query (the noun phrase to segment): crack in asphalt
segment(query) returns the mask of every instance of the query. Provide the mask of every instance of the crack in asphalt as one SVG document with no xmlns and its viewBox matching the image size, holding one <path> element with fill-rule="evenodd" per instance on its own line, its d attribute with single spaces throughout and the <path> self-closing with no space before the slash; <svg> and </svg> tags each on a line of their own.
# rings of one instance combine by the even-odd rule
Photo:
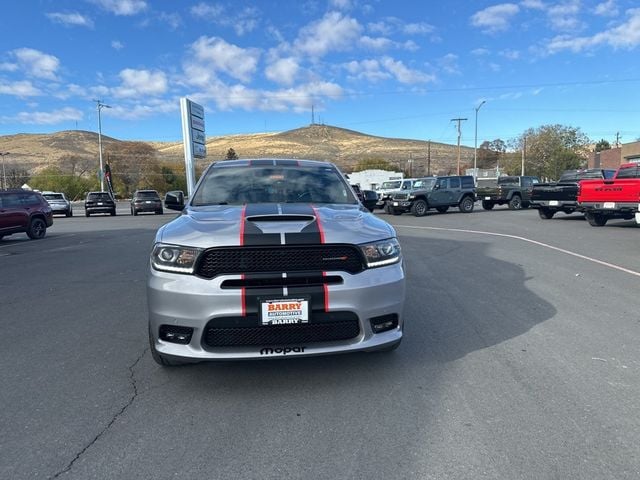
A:
<svg viewBox="0 0 640 480">
<path fill-rule="evenodd" d="M 145 355 L 150 347 L 146 347 L 141 354 L 128 368 L 130 373 L 129 378 L 131 384 L 133 388 L 133 393 L 126 404 L 117 412 L 105 427 L 79 452 L 75 456 L 64 468 L 53 475 L 48 479 L 53 480 L 70 471 L 75 463 L 80 459 L 82 455 L 98 441 L 125 412 L 134 402 L 138 395 L 138 388 L 134 370 L 137 365 Z"/>
</svg>

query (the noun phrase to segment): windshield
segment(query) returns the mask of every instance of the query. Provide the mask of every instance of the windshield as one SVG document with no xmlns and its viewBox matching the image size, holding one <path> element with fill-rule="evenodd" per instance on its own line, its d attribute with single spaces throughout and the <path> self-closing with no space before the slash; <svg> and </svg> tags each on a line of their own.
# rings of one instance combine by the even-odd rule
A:
<svg viewBox="0 0 640 480">
<path fill-rule="evenodd" d="M 95 193 L 89 194 L 88 200 L 94 201 L 98 200 L 99 201 L 110 201 L 111 199 L 111 195 L 110 197 L 109 193 L 103 192 L 105 193 Z"/>
<path fill-rule="evenodd" d="M 64 198 L 62 194 L 43 194 L 43 197 L 47 200 L 64 200 Z"/>
<path fill-rule="evenodd" d="M 136 197 L 143 198 L 150 198 L 157 199 L 159 198 L 159 194 L 155 191 L 141 191 L 137 192 Z"/>
<path fill-rule="evenodd" d="M 400 188 L 402 182 L 400 181 L 386 181 L 388 182 L 383 182 L 380 188 L 381 189 L 385 190 L 392 189 L 396 189 Z"/>
<path fill-rule="evenodd" d="M 269 166 L 267 167 L 222 167 L 209 169 L 194 196 L 192 206 L 224 204 L 271 203 L 321 203 L 350 204 L 358 203 L 351 190 L 334 168 Z"/>
</svg>

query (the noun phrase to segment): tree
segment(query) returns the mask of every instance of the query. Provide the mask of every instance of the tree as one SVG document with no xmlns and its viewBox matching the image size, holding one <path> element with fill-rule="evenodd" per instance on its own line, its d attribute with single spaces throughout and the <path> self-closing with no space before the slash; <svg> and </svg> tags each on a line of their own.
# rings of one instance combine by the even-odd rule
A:
<svg viewBox="0 0 640 480">
<path fill-rule="evenodd" d="M 610 144 L 607 140 L 603 139 L 600 140 L 600 141 L 595 144 L 595 152 L 602 152 L 600 151 L 611 149 L 611 145 Z"/>
<path fill-rule="evenodd" d="M 31 178 L 30 185 L 32 188 L 43 191 L 48 191 L 63 192 L 69 199 L 74 200 L 82 198 L 87 191 L 94 190 L 97 186 L 97 178 L 83 177 L 63 172 L 61 168 L 57 166 L 51 166 L 41 170 Z"/>
<path fill-rule="evenodd" d="M 30 180 L 30 176 L 27 169 L 13 166 L 15 167 L 6 167 L 4 174 L 6 179 L 7 187 L 10 188 L 19 188 Z"/>
<path fill-rule="evenodd" d="M 226 160 L 235 160 L 239 158 L 234 149 L 233 148 L 229 148 L 226 155 Z"/>
<path fill-rule="evenodd" d="M 514 150 L 521 151 L 526 144 L 525 156 L 526 160 L 526 173 L 545 178 L 558 179 L 563 170 L 580 168 L 585 166 L 590 142 L 587 136 L 578 128 L 556 124 L 554 125 L 544 125 L 535 129 L 528 129 L 517 139 L 513 146 Z"/>
<path fill-rule="evenodd" d="M 496 139 L 492 141 L 485 141 L 478 147 L 477 154 L 477 167 L 480 169 L 487 169 L 494 168 L 503 162 L 500 162 L 501 158 L 506 152 L 506 143 L 500 139 Z"/>
<path fill-rule="evenodd" d="M 397 169 L 389 162 L 381 158 L 370 158 L 366 159 L 363 159 L 357 162 L 353 170 L 354 172 L 366 170 L 376 169 L 390 171 L 394 171 Z"/>
<path fill-rule="evenodd" d="M 119 197 L 130 197 L 136 189 L 154 189 L 160 191 L 166 191 L 166 185 L 160 164 L 156 157 L 156 151 L 151 145 L 141 142 L 124 141 L 110 144 L 105 151 L 106 162 L 110 165 L 113 177 L 114 190 Z"/>
</svg>

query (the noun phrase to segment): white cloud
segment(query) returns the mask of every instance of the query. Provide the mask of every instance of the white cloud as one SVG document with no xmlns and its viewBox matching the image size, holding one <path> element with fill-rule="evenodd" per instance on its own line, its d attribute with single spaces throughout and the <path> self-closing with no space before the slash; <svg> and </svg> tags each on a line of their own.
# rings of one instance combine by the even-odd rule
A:
<svg viewBox="0 0 640 480">
<path fill-rule="evenodd" d="M 552 28 L 564 31 L 575 31 L 584 28 L 584 24 L 579 20 L 578 16 L 581 10 L 580 4 L 580 0 L 573 0 L 571 1 L 554 5 L 548 8 L 547 12 Z"/>
<path fill-rule="evenodd" d="M 439 64 L 443 71 L 449 74 L 459 75 L 461 72 L 458 63 L 458 56 L 454 54 L 450 53 L 444 56 L 438 60 L 438 64 Z"/>
<path fill-rule="evenodd" d="M 210 22 L 223 27 L 233 28 L 236 34 L 241 36 L 251 32 L 257 28 L 261 17 L 261 13 L 259 9 L 255 7 L 244 7 L 238 13 L 231 12 L 221 4 L 210 4 L 201 2 L 191 7 L 190 11 L 193 16 L 202 20 Z"/>
<path fill-rule="evenodd" d="M 485 56 L 490 54 L 490 52 L 488 49 L 484 48 L 478 48 L 471 50 L 471 52 L 470 53 L 475 56 Z"/>
<path fill-rule="evenodd" d="M 178 99 L 152 99 L 142 103 L 138 103 L 131 105 L 113 105 L 110 110 L 105 111 L 109 116 L 125 120 L 137 120 L 154 116 L 160 114 L 173 113 L 179 111 L 179 103 Z"/>
<path fill-rule="evenodd" d="M 120 41 L 116 40 L 112 40 L 114 41 L 111 41 L 111 47 L 116 50 L 118 50 L 118 51 L 124 48 L 124 44 Z"/>
<path fill-rule="evenodd" d="M 0 71 L 6 71 L 13 72 L 18 70 L 18 65 L 15 63 L 3 62 L 5 63 L 0 63 Z"/>
<path fill-rule="evenodd" d="M 256 70 L 258 61 L 260 57 L 260 50 L 253 48 L 244 49 L 229 43 L 220 38 L 203 36 L 191 45 L 191 56 L 185 64 L 189 83 L 203 85 L 215 78 L 217 73 L 222 73 L 244 82 L 250 81 L 251 77 Z"/>
<path fill-rule="evenodd" d="M 510 49 L 506 49 L 502 51 L 501 50 L 500 55 L 510 60 L 515 60 L 519 59 L 521 55 L 519 51 Z"/>
<path fill-rule="evenodd" d="M 361 45 L 365 48 L 372 50 L 381 50 L 388 49 L 396 43 L 387 38 L 383 37 L 372 38 L 366 35 L 361 37 L 359 41 Z"/>
<path fill-rule="evenodd" d="M 520 2 L 520 5 L 524 8 L 538 10 L 543 10 L 547 7 L 546 6 L 541 0 L 524 0 Z"/>
<path fill-rule="evenodd" d="M 615 0 L 608 0 L 595 6 L 594 12 L 596 15 L 608 17 L 614 17 L 619 15 L 619 10 Z"/>
<path fill-rule="evenodd" d="M 387 36 L 397 32 L 406 35 L 426 35 L 434 33 L 435 27 L 432 25 L 425 22 L 418 22 L 408 23 L 397 17 L 387 17 L 383 20 L 378 22 L 367 24 L 367 30 L 372 33 Z"/>
<path fill-rule="evenodd" d="M 329 2 L 329 6 L 340 10 L 349 10 L 353 8 L 353 5 L 351 0 L 330 0 Z"/>
<path fill-rule="evenodd" d="M 17 81 L 19 82 L 5 83 L 0 83 L 0 94 L 15 96 L 20 97 L 38 96 L 43 94 L 29 81 Z"/>
<path fill-rule="evenodd" d="M 579 52 L 600 46 L 607 45 L 616 49 L 632 49 L 640 46 L 640 8 L 627 10 L 626 14 L 628 18 L 624 23 L 605 31 L 597 33 L 592 36 L 575 37 L 568 35 L 561 35 L 556 37 L 550 41 L 546 48 L 548 53 L 553 54 L 565 50 Z"/>
<path fill-rule="evenodd" d="M 114 89 L 114 95 L 118 97 L 136 97 L 160 95 L 166 92 L 168 88 L 168 84 L 166 76 L 163 72 L 159 71 L 154 72 L 147 70 L 123 69 L 119 75 L 122 81 L 122 85 Z"/>
<path fill-rule="evenodd" d="M 205 20 L 214 21 L 220 18 L 224 12 L 224 7 L 219 4 L 209 4 L 201 2 L 191 7 L 190 11 L 193 16 L 198 17 Z"/>
<path fill-rule="evenodd" d="M 12 120 L 23 124 L 52 125 L 70 121 L 78 121 L 83 119 L 83 112 L 77 109 L 69 107 L 67 107 L 50 112 L 19 112 Z"/>
<path fill-rule="evenodd" d="M 11 51 L 12 55 L 16 58 L 19 68 L 24 71 L 29 76 L 51 80 L 57 80 L 56 73 L 60 65 L 58 58 L 56 57 L 31 48 L 21 48 Z"/>
<path fill-rule="evenodd" d="M 383 57 L 381 63 L 387 70 L 391 74 L 401 83 L 407 84 L 426 83 L 435 81 L 435 76 L 409 68 L 401 61 L 394 60 L 390 57 Z"/>
<path fill-rule="evenodd" d="M 366 80 L 371 82 L 375 82 L 389 79 L 393 76 L 381 64 L 378 60 L 372 59 L 357 61 L 351 61 L 344 65 L 344 67 L 348 73 L 350 79 L 357 80 Z"/>
<path fill-rule="evenodd" d="M 486 9 L 476 12 L 471 18 L 471 22 L 473 26 L 483 29 L 483 31 L 490 33 L 498 32 L 508 29 L 511 19 L 521 10 L 517 4 L 509 3 L 504 3 L 485 8 Z"/>
<path fill-rule="evenodd" d="M 423 35 L 432 33 L 436 29 L 431 25 L 423 22 L 421 23 L 410 23 L 403 25 L 402 32 L 408 35 Z"/>
<path fill-rule="evenodd" d="M 54 13 L 47 13 L 46 16 L 53 22 L 62 24 L 66 26 L 82 26 L 90 28 L 93 28 L 94 24 L 92 19 L 77 12 L 64 13 L 56 12 Z"/>
<path fill-rule="evenodd" d="M 322 19 L 312 23 L 302 28 L 297 39 L 294 43 L 295 49 L 303 55 L 310 55 L 314 57 L 321 57 L 332 51 L 340 51 L 349 50 L 359 38 L 362 30 L 362 27 L 356 19 L 343 15 L 338 12 L 329 12 Z"/>
<path fill-rule="evenodd" d="M 130 16 L 135 15 L 144 11 L 147 9 L 147 3 L 143 0 L 90 0 L 91 2 L 116 15 L 121 16 Z"/>
<path fill-rule="evenodd" d="M 276 60 L 266 68 L 265 74 L 268 79 L 279 84 L 286 85 L 292 85 L 297 77 L 300 67 L 296 59 L 290 57 Z"/>
<path fill-rule="evenodd" d="M 161 21 L 167 24 L 173 31 L 181 27 L 183 23 L 181 16 L 177 13 L 173 13 L 161 12 L 158 17 Z"/>
</svg>

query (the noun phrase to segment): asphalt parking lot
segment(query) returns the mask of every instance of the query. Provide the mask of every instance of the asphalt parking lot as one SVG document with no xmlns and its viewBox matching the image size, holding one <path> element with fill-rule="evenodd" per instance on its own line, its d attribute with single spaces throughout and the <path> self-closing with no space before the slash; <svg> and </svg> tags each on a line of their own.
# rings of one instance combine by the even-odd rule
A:
<svg viewBox="0 0 640 480">
<path fill-rule="evenodd" d="M 0 479 L 326 478 L 517 479 L 635 479 L 640 477 L 640 348 L 639 289 L 640 257 L 636 254 L 640 229 L 633 221 L 613 221 L 597 229 L 575 214 L 542 221 L 534 210 L 512 211 L 498 207 L 491 211 L 431 213 L 424 217 L 379 215 L 395 225 L 402 245 L 408 274 L 405 340 L 393 353 L 357 354 L 305 359 L 202 364 L 165 370 L 152 362 L 147 345 L 145 282 L 148 255 L 156 228 L 176 214 L 129 216 L 129 204 L 119 203 L 117 216 L 84 217 L 81 206 L 71 218 L 56 217 L 44 240 L 30 242 L 23 233 L 0 240 L 0 357 L 4 367 L 0 374 Z"/>
</svg>

